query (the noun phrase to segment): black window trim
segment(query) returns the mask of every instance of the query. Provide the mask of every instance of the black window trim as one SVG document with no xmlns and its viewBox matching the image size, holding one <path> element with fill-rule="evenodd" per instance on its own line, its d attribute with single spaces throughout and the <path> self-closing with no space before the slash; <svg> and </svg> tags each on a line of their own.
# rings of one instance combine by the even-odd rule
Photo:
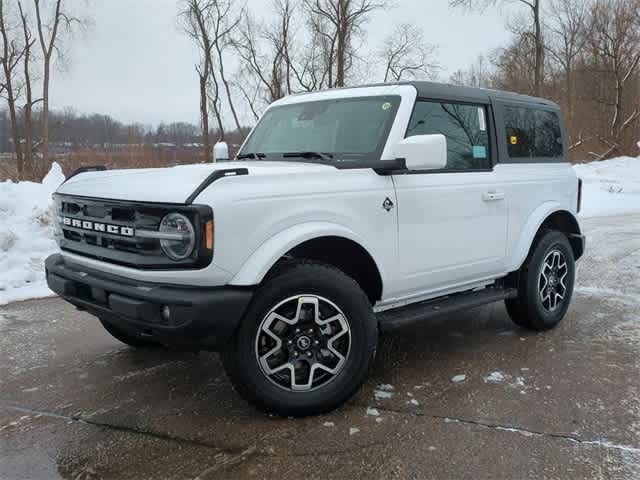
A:
<svg viewBox="0 0 640 480">
<path fill-rule="evenodd" d="M 501 124 L 501 133 L 497 134 L 497 138 L 503 138 L 500 142 L 500 147 L 503 148 L 503 152 L 500 156 L 499 164 L 530 164 L 569 163 L 566 141 L 566 133 L 561 110 L 554 106 L 539 103 L 525 102 L 520 102 L 512 100 L 500 100 L 496 109 L 499 110 L 499 116 Z M 507 139 L 507 128 L 505 120 L 505 108 L 524 108 L 555 113 L 558 117 L 560 124 L 560 129 L 562 140 L 563 154 L 559 157 L 510 157 Z"/>
<path fill-rule="evenodd" d="M 496 136 L 494 112 L 492 103 L 488 102 L 489 103 L 470 101 L 455 100 L 444 98 L 417 97 L 414 103 L 411 114 L 409 123 L 406 128 L 404 135 L 405 140 L 407 137 L 409 127 L 417 106 L 419 102 L 436 103 L 445 103 L 453 105 L 464 105 L 484 108 L 486 114 L 487 128 L 490 162 L 491 166 L 487 168 L 465 169 L 446 169 L 407 170 L 400 172 L 395 172 L 395 174 L 435 174 L 484 173 L 493 172 L 495 167 L 498 162 L 498 150 L 496 142 Z"/>
</svg>

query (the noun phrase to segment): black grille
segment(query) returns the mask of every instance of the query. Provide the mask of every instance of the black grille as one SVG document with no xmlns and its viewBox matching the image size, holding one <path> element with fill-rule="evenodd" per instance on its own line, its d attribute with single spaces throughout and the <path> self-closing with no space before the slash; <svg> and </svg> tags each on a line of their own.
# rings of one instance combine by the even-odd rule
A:
<svg viewBox="0 0 640 480">
<path fill-rule="evenodd" d="M 204 223 L 212 218 L 211 208 L 197 205 L 190 206 L 108 200 L 70 196 L 55 194 L 54 198 L 57 212 L 56 237 L 62 250 L 107 262 L 145 269 L 188 268 L 201 268 L 210 262 L 212 252 L 206 250 L 201 235 Z M 179 261 L 174 261 L 168 258 L 161 249 L 159 239 L 139 238 L 134 232 L 131 236 L 118 233 L 110 233 L 87 227 L 96 223 L 111 226 L 119 231 L 121 227 L 131 228 L 135 232 L 142 230 L 157 231 L 164 216 L 171 212 L 181 213 L 191 220 L 197 232 L 196 248 L 189 258 Z"/>
</svg>

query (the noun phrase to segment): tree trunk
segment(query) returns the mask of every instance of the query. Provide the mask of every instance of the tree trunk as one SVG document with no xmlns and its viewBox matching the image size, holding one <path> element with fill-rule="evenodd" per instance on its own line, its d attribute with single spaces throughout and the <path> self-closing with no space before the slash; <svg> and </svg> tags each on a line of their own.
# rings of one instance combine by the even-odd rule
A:
<svg viewBox="0 0 640 480">
<path fill-rule="evenodd" d="M 540 16 L 540 0 L 535 0 L 533 6 L 533 10 L 535 26 L 535 50 L 534 95 L 539 97 L 542 96 L 543 68 L 544 66 L 544 44 L 542 36 L 542 30 Z"/>
<path fill-rule="evenodd" d="M 56 42 L 59 25 L 62 18 L 67 18 L 61 13 L 62 0 L 56 0 L 55 5 L 55 11 L 48 41 L 45 40 L 45 27 L 42 22 L 40 7 L 40 0 L 34 0 L 38 31 L 39 38 L 43 56 L 43 99 L 42 122 L 42 151 L 44 164 L 47 164 L 49 160 L 49 102 L 50 72 L 51 60 Z"/>
<path fill-rule="evenodd" d="M 239 119 L 234 105 L 228 81 L 226 79 L 224 72 L 224 65 L 221 48 L 216 40 L 215 46 L 218 56 L 219 63 L 220 77 L 225 89 L 226 94 L 230 109 L 234 118 L 234 121 L 239 132 L 241 129 Z"/>
<path fill-rule="evenodd" d="M 215 95 L 211 100 L 211 106 L 214 112 L 217 121 L 218 127 L 218 141 L 220 142 L 224 141 L 225 137 L 225 132 L 221 110 L 219 104 L 219 84 L 215 73 L 211 68 L 211 77 L 214 85 L 214 89 Z"/>
<path fill-rule="evenodd" d="M 204 159 L 205 163 L 210 163 L 212 152 L 209 133 L 209 121 L 207 92 L 206 75 L 200 73 L 200 106 L 201 122 Z"/>
<path fill-rule="evenodd" d="M 345 75 L 346 37 L 347 33 L 346 30 L 346 26 L 339 24 L 338 29 L 337 39 L 336 58 L 336 75 L 334 85 L 336 87 L 345 87 Z"/>
<path fill-rule="evenodd" d="M 44 165 L 48 165 L 49 159 L 49 98 L 50 70 L 50 55 L 45 55 L 44 62 L 43 90 L 42 127 L 42 153 Z"/>
<path fill-rule="evenodd" d="M 573 128 L 574 109 L 573 96 L 573 75 L 572 68 L 568 67 L 565 72 L 566 84 L 567 106 L 567 124 Z M 570 132 L 571 135 L 574 132 Z"/>
<path fill-rule="evenodd" d="M 24 77 L 25 99 L 25 104 L 23 108 L 24 131 L 25 139 L 24 162 L 24 178 L 34 180 L 33 176 L 34 172 L 33 145 L 33 127 L 32 116 L 33 102 L 31 78 L 30 71 L 31 53 L 31 49 L 33 45 L 26 15 L 25 15 L 20 2 L 18 4 L 22 23 L 24 40 L 24 54 L 23 59 Z"/>
<path fill-rule="evenodd" d="M 2 64 L 5 80 L 5 91 L 11 124 L 11 129 L 16 157 L 17 171 L 18 180 L 24 180 L 24 160 L 20 140 L 20 136 L 15 104 L 16 100 L 13 85 L 13 68 L 17 63 L 12 63 L 14 58 L 14 54 L 9 52 L 9 48 L 10 44 L 5 24 L 3 4 L 2 0 L 0 0 L 0 33 L 2 36 L 3 47 L 2 60 Z"/>
<path fill-rule="evenodd" d="M 7 101 L 9 109 L 9 114 L 11 122 L 11 128 L 17 165 L 17 172 L 18 180 L 24 180 L 25 168 L 20 136 L 16 111 L 15 100 L 13 89 L 13 87 L 8 81 L 6 89 L 7 93 Z"/>
<path fill-rule="evenodd" d="M 29 68 L 29 61 L 30 55 L 27 53 L 24 60 L 25 74 L 26 102 L 23 110 L 25 139 L 24 162 L 24 178 L 33 180 L 34 169 L 33 148 L 33 135 L 32 108 L 33 104 L 31 82 Z"/>
</svg>

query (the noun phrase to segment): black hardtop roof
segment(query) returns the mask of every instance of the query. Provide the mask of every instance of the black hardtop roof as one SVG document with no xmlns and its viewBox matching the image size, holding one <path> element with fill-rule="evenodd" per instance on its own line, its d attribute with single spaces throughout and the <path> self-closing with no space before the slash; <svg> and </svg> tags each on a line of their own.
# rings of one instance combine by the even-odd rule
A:
<svg viewBox="0 0 640 480">
<path fill-rule="evenodd" d="M 444 99 L 455 100 L 473 103 L 487 103 L 494 101 L 526 103 L 544 106 L 555 109 L 559 109 L 559 106 L 554 102 L 542 98 L 529 96 L 511 92 L 481 88 L 463 86 L 425 81 L 400 81 L 395 82 L 380 84 L 361 85 L 361 87 L 401 85 L 409 85 L 413 86 L 417 89 L 419 98 L 432 99 Z"/>
</svg>

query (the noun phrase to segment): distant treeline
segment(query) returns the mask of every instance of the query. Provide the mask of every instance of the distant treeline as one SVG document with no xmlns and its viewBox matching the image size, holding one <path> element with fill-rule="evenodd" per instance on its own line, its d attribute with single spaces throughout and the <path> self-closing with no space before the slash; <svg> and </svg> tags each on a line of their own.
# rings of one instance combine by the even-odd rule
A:
<svg viewBox="0 0 640 480">
<path fill-rule="evenodd" d="M 202 134 L 200 126 L 184 122 L 162 123 L 155 127 L 137 123 L 129 124 L 118 121 L 107 115 L 95 114 L 83 115 L 70 111 L 51 111 L 49 115 L 50 123 L 50 140 L 52 152 L 61 153 L 76 151 L 80 149 L 96 149 L 111 150 L 134 145 L 144 145 L 168 148 L 202 148 Z M 11 126 L 7 111 L 3 110 L 0 113 L 0 153 L 11 153 L 15 151 L 11 133 Z M 239 131 L 227 132 L 225 140 L 232 145 L 240 144 L 250 128 L 246 128 Z M 34 138 L 36 142 L 41 136 L 40 121 L 34 122 L 35 132 Z M 24 131 L 24 122 L 18 121 L 22 139 Z M 216 131 L 211 131 L 212 138 L 217 138 Z M 36 119 L 39 112 L 34 112 Z"/>
</svg>

